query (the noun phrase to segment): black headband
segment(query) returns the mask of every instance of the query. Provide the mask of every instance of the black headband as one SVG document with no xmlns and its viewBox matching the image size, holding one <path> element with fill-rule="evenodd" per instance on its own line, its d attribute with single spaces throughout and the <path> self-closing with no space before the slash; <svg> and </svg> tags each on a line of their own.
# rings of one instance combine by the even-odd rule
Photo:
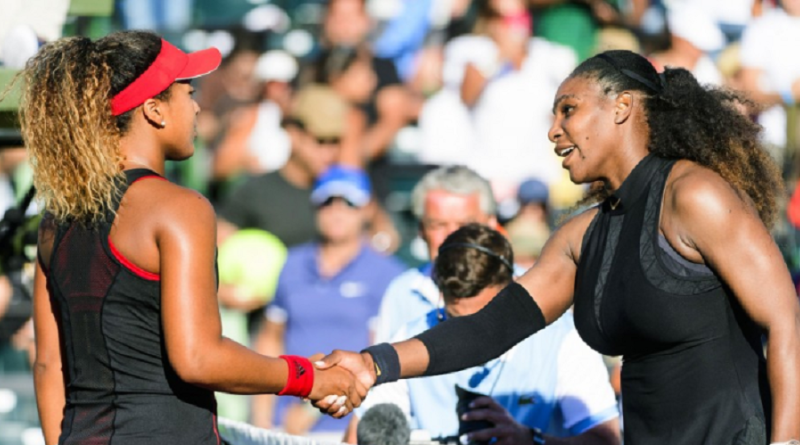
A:
<svg viewBox="0 0 800 445">
<path fill-rule="evenodd" d="M 598 54 L 597 57 L 605 61 L 619 72 L 624 75 L 639 82 L 658 94 L 662 92 L 666 83 L 666 80 L 663 72 L 658 74 L 659 79 L 659 83 L 658 85 L 645 78 L 645 77 L 629 69 L 622 68 L 609 56 L 605 54 Z"/>
<path fill-rule="evenodd" d="M 444 244 L 439 247 L 438 252 L 441 255 L 442 252 L 448 249 L 457 247 L 472 248 L 488 255 L 492 257 L 496 258 L 509 268 L 513 276 L 514 268 L 510 261 L 506 258 L 487 248 L 476 244 L 470 243 L 447 243 L 449 244 Z"/>
</svg>

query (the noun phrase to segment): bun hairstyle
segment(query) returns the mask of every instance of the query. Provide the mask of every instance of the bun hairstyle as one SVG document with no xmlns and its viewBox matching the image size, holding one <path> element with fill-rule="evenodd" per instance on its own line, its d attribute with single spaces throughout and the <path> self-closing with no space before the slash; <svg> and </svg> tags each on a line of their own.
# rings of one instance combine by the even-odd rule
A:
<svg viewBox="0 0 800 445">
<path fill-rule="evenodd" d="M 618 50 L 604 52 L 581 63 L 569 78 L 583 77 L 599 83 L 605 95 L 615 95 L 624 91 L 638 91 L 644 95 L 645 115 L 650 135 L 648 148 L 650 152 L 667 159 L 687 159 L 715 171 L 741 193 L 747 195 L 753 202 L 762 220 L 767 226 L 771 226 L 777 214 L 777 197 L 782 186 L 780 170 L 760 142 L 760 127 L 737 109 L 737 104 L 752 105 L 751 101 L 736 92 L 722 88 L 700 85 L 690 72 L 681 68 L 668 68 L 660 75 L 646 58 L 629 51 Z M 584 202 L 594 202 L 605 197 L 604 191 L 595 189 Z"/>
<path fill-rule="evenodd" d="M 119 139 L 128 129 L 133 111 L 114 117 L 111 112 L 110 99 L 139 77 L 155 60 L 161 49 L 161 38 L 153 33 L 137 31 L 113 33 L 96 41 L 81 37 L 64 38 L 44 45 L 36 55 L 28 61 L 22 73 L 24 83 L 19 113 L 23 138 L 30 154 L 38 196 L 44 201 L 45 209 L 59 221 L 70 219 L 91 224 L 103 219 L 113 200 L 118 196 L 122 173 Z M 168 100 L 169 88 L 155 98 Z"/>
<path fill-rule="evenodd" d="M 513 280 L 513 252 L 509 241 L 500 233 L 486 226 L 473 223 L 462 227 L 448 236 L 441 246 L 433 268 L 433 279 L 440 291 L 447 297 L 462 298 L 473 297 L 487 287 L 495 285 L 505 286 Z"/>
</svg>

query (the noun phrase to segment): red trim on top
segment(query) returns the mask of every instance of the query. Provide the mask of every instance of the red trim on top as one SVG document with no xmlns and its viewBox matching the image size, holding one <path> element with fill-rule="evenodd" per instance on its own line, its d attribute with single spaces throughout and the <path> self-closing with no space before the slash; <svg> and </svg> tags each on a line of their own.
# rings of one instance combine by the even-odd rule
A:
<svg viewBox="0 0 800 445">
<path fill-rule="evenodd" d="M 212 416 L 213 430 L 216 436 L 217 440 L 217 444 L 220 445 L 221 443 L 220 435 L 219 434 L 217 424 L 217 418 L 216 414 L 213 414 Z"/>
<path fill-rule="evenodd" d="M 140 177 L 133 181 L 129 184 L 129 187 L 139 181 L 145 179 L 152 178 L 166 181 L 167 179 L 159 175 L 155 174 L 150 174 L 152 175 L 148 175 Z"/>
<path fill-rule="evenodd" d="M 109 235 L 108 240 L 109 248 L 116 259 L 124 266 L 136 275 L 144 279 L 152 281 L 159 281 L 161 275 L 147 271 L 137 266 L 131 262 L 123 255 L 119 252 L 113 243 Z"/>
</svg>

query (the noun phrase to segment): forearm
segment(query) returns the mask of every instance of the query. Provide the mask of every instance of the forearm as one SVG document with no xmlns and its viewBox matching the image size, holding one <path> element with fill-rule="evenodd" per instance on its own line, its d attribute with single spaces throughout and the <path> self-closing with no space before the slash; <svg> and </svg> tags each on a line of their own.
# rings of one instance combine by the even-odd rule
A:
<svg viewBox="0 0 800 445">
<path fill-rule="evenodd" d="M 415 337 L 427 349 L 428 363 L 423 375 L 438 375 L 457 371 L 484 363 L 499 356 L 518 343 L 546 326 L 545 318 L 540 308 L 523 287 L 517 283 L 512 283 L 505 288 L 487 305 L 480 311 L 473 315 L 451 319 Z M 418 353 L 419 346 L 413 344 L 402 347 L 409 349 L 408 355 Z M 420 363 L 419 358 L 414 364 L 413 371 L 417 373 Z M 401 355 L 401 374 L 406 372 L 403 368 L 405 364 Z M 402 348 L 397 347 L 399 356 Z"/>
<path fill-rule="evenodd" d="M 57 444 L 61 431 L 61 425 L 65 403 L 65 393 L 62 370 L 60 365 L 40 363 L 42 362 L 36 362 L 33 368 L 33 375 L 37 405 L 40 421 L 44 435 L 46 445 L 53 445 Z"/>
<path fill-rule="evenodd" d="M 276 394 L 282 390 L 287 382 L 288 372 L 287 363 L 283 359 L 265 356 L 257 353 L 229 339 L 223 337 L 213 345 L 200 348 L 191 361 L 183 366 L 179 373 L 183 379 L 190 383 L 213 390 L 237 394 Z"/>
<path fill-rule="evenodd" d="M 460 91 L 462 102 L 470 107 L 476 104 L 489 80 L 472 64 L 468 63 L 466 67 Z"/>
<path fill-rule="evenodd" d="M 381 156 L 385 153 L 400 129 L 405 125 L 406 121 L 402 116 L 392 116 L 390 117 L 382 118 L 366 132 L 364 140 L 364 148 L 367 160 L 372 160 Z"/>
<path fill-rule="evenodd" d="M 792 323 L 780 328 L 770 327 L 767 357 L 767 364 L 772 396 L 773 420 L 771 442 L 781 442 L 796 439 L 800 440 L 800 377 L 800 323 L 800 317 L 795 316 Z"/>
</svg>

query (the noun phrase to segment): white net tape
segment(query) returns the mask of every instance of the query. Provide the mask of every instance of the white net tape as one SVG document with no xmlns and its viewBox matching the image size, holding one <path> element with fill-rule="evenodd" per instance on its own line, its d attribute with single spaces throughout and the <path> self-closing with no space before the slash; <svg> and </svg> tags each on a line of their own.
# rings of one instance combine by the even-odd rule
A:
<svg viewBox="0 0 800 445">
<path fill-rule="evenodd" d="M 231 445 L 341 445 L 336 442 L 322 441 L 304 437 L 290 435 L 285 433 L 275 432 L 255 427 L 245 423 L 222 418 L 218 418 L 219 433 L 224 442 Z"/>
</svg>

